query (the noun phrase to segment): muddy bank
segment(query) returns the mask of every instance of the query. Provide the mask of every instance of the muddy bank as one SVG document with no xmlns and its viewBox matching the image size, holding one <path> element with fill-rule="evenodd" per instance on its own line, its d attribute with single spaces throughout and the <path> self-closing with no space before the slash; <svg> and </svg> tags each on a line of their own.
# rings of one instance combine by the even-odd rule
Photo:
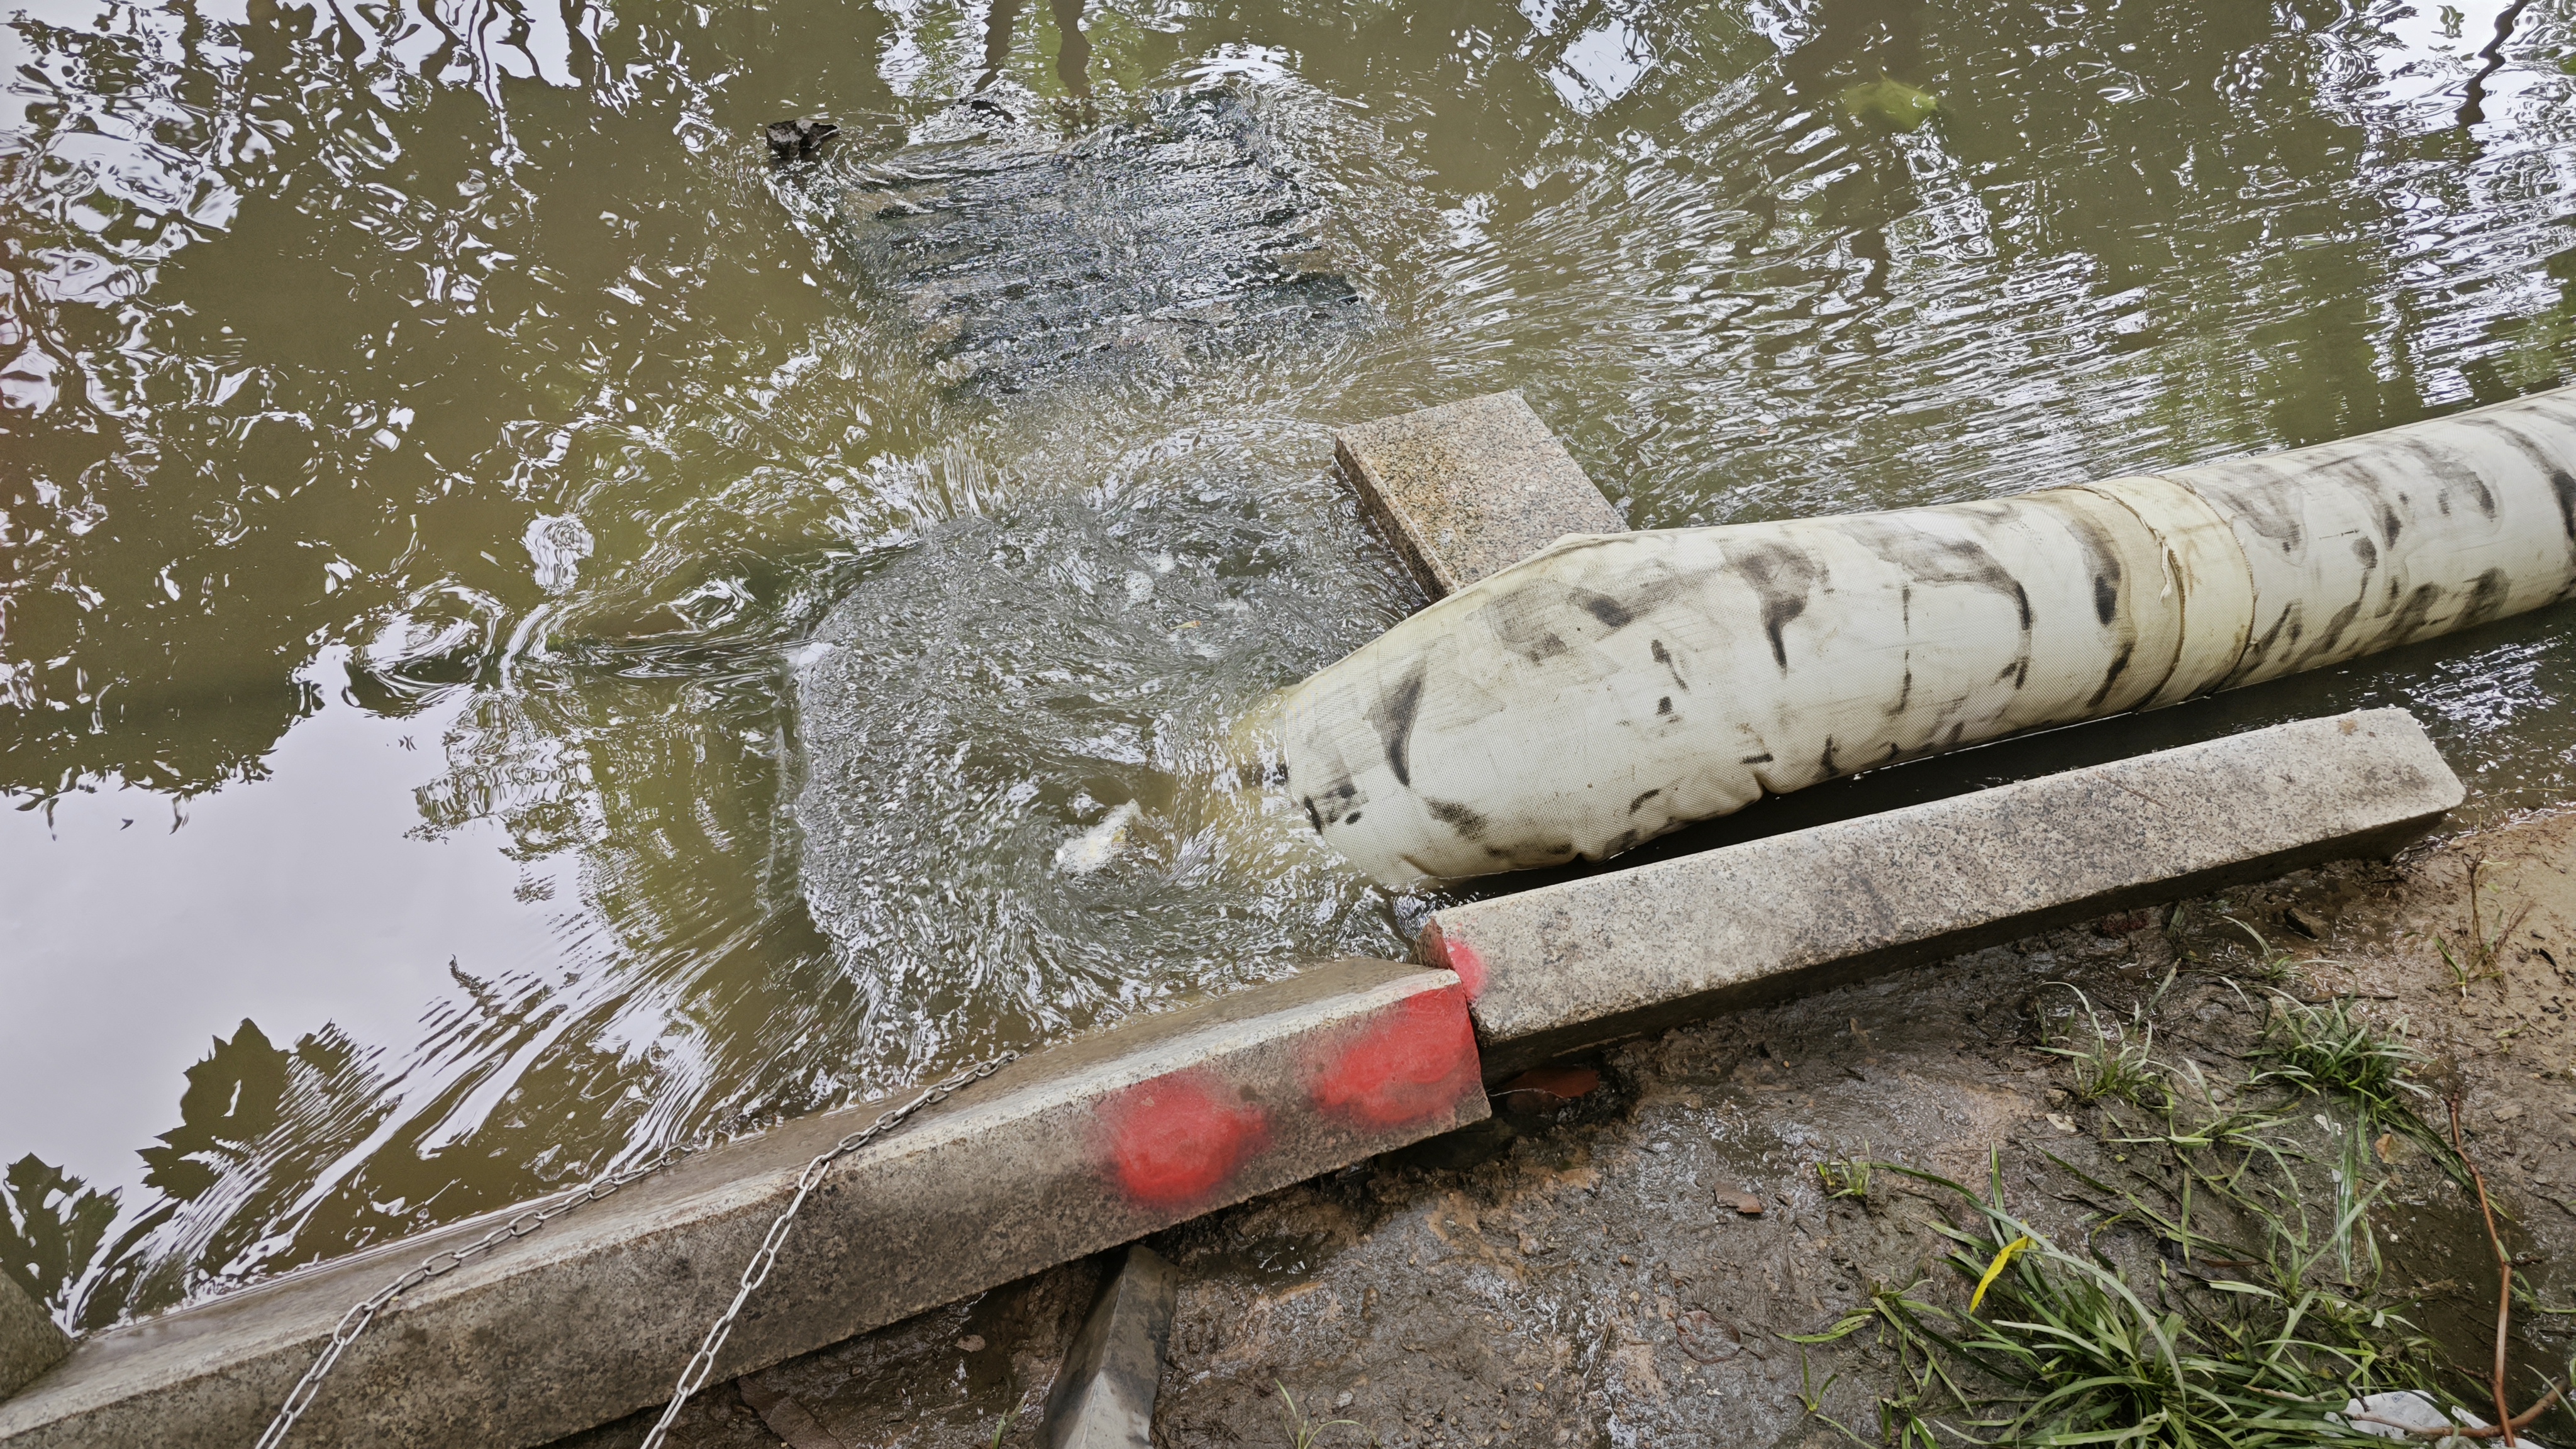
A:
<svg viewBox="0 0 2576 1449">
<path fill-rule="evenodd" d="M 1956 1199 L 1882 1167 L 1861 1196 L 1831 1197 L 1817 1164 L 1866 1157 L 1983 1184 L 1991 1161 L 2015 1210 L 2071 1242 L 2091 1209 L 2067 1169 L 2115 1181 L 2130 1167 L 2135 1105 L 2079 1099 L 2070 1062 L 2045 1050 L 2083 1033 L 2076 992 L 2130 1031 L 2144 1007 L 2158 1061 L 2228 1083 L 2255 1069 L 2265 1020 L 2291 1003 L 2345 998 L 2382 1029 L 2407 1022 L 2433 1093 L 2461 1098 L 2468 1150 L 2512 1219 L 2505 1234 L 2538 1304 L 2563 1307 L 2576 1292 L 2576 1031 L 2566 1016 L 2576 968 L 2576 814 L 2447 841 L 2392 865 L 2340 865 L 2160 911 L 2122 916 L 1619 1048 L 1552 1082 L 1568 1092 L 1597 1070 L 1600 1085 L 1567 1101 L 1541 1090 L 1506 1094 L 1495 1121 L 1208 1218 L 1157 1239 L 1185 1277 L 1156 1434 L 1169 1445 L 1296 1444 L 1296 1420 L 1344 1419 L 1315 1444 L 1812 1444 L 1844 1442 L 1807 1404 L 1876 1438 L 1878 1400 L 1901 1381 L 1873 1332 L 1803 1349 L 1784 1338 L 1828 1328 L 1879 1288 L 1921 1282 L 1926 1300 L 1965 1301 L 1933 1223 L 1959 1220 Z M 1034 1414 L 1096 1278 L 1089 1264 L 1060 1269 L 708 1392 L 676 1442 L 708 1446 L 968 1446 L 1035 1443 Z M 2423 1148 L 2386 1137 L 2369 1172 L 2383 1188 L 2378 1286 L 2459 1361 L 2482 1362 L 2494 1304 L 2494 1273 L 2473 1200 Z M 2282 1114 L 2321 1164 L 2352 1113 L 2321 1096 L 2289 1101 Z M 2566 1318 L 2524 1310 L 2516 1363 L 2549 1370 L 2566 1359 Z M 588 1449 L 635 1442 L 641 1419 L 575 1440 Z M 2562 1410 L 2534 1428 L 2560 1444 L 2576 1437 Z"/>
</svg>

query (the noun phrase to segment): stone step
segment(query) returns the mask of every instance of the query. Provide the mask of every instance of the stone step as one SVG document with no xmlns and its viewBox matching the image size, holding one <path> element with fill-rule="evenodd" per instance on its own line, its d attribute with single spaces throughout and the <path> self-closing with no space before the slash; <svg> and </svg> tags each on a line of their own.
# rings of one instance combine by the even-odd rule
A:
<svg viewBox="0 0 2576 1449">
<path fill-rule="evenodd" d="M 1565 535 L 1625 532 L 1625 522 L 1517 390 L 1477 397 L 1342 429 L 1335 434 L 1337 460 L 1373 520 L 1434 600 L 1499 571 Z"/>
</svg>

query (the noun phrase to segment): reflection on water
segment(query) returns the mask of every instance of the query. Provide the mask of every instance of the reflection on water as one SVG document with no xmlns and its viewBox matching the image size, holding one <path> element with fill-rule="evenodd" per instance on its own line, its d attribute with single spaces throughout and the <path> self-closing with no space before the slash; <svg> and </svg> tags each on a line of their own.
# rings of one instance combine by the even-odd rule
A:
<svg viewBox="0 0 2576 1449">
<path fill-rule="evenodd" d="M 354 8 L 240 0 L 33 0 L 0 35 L 0 786 L 21 809 L 0 819 L 0 1260 L 72 1323 L 93 1325 L 526 1195 L 688 1138 L 882 1089 L 991 1042 L 1032 1040 L 1342 950 L 1398 951 L 1412 911 L 1346 876 L 1236 786 L 1230 731 L 1261 697 L 1380 629 L 1412 600 L 1328 477 L 1330 423 L 1520 385 L 1639 526 L 1712 522 L 1972 497 L 2342 435 L 2560 383 L 2576 372 L 2576 32 L 2562 8 L 2391 3 L 2004 6 L 1877 0 L 1473 0 L 1436 11 L 1355 4 L 882 0 L 874 9 L 420 0 Z M 1308 229 L 1386 320 L 991 397 L 944 388 L 907 318 L 847 265 L 849 237 L 766 168 L 762 123 L 823 113 L 845 129 L 814 175 L 837 178 L 958 121 L 950 103 L 976 93 L 1059 133 L 1127 118 L 1150 91 L 1217 85 L 1243 96 L 1319 208 Z M 2357 702 L 2404 702 L 2432 720 L 2485 818 L 2569 796 L 2575 673 L 2564 611 L 2124 726 L 2154 744 Z M 1895 131 L 1843 101 L 1882 77 L 1938 98 L 1929 124 Z M 2065 740 L 1980 751 L 1947 778 L 1973 784 L 2084 749 Z M 1056 853 L 1133 805 L 1098 870 L 1059 870 Z"/>
</svg>

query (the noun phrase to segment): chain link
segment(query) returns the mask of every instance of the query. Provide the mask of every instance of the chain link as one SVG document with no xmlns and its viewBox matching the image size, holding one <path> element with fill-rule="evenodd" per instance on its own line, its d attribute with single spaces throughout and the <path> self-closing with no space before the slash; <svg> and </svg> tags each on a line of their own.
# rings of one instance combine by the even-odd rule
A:
<svg viewBox="0 0 2576 1449">
<path fill-rule="evenodd" d="M 888 1110 L 867 1127 L 847 1136 L 809 1161 L 798 1180 L 793 1198 L 773 1222 L 742 1273 L 735 1296 L 709 1329 L 702 1343 L 682 1371 L 668 1405 L 639 1448 L 659 1449 L 688 1399 L 705 1384 L 730 1333 L 752 1294 L 765 1282 L 800 1210 L 832 1164 L 865 1146 L 923 1109 L 988 1076 L 1018 1058 L 1018 1052 L 1006 1052 L 938 1083 L 905 1105 Z"/>
<path fill-rule="evenodd" d="M 336 1325 L 321 1354 L 300 1379 L 256 1445 L 256 1449 L 279 1449 L 299 1418 L 309 1408 L 331 1368 L 382 1311 L 403 1294 L 531 1232 L 574 1209 L 599 1200 L 691 1153 L 695 1147 L 675 1146 L 663 1150 L 645 1163 L 599 1177 L 585 1187 L 572 1189 L 553 1200 L 520 1211 L 473 1243 L 438 1251 L 347 1311 Z"/>
</svg>

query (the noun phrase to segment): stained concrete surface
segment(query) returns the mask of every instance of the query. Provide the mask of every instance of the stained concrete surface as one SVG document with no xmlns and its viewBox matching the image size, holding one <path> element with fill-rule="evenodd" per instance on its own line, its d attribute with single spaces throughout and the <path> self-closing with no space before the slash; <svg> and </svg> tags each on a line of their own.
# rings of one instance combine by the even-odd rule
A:
<svg viewBox="0 0 2576 1449">
<path fill-rule="evenodd" d="M 1981 1182 L 1994 1152 L 2014 1208 L 2056 1233 L 2077 1223 L 2043 1152 L 2105 1174 L 2118 1171 L 2102 1113 L 2068 1098 L 2064 1064 L 2039 1050 L 2043 1020 L 2063 1022 L 2079 988 L 2109 1017 L 2150 1001 L 2160 1057 L 2198 1062 L 2213 1078 L 2244 1072 L 2274 988 L 2307 1000 L 2349 993 L 2372 1020 L 2410 1022 L 2435 1091 L 2462 1093 L 2469 1148 L 2514 1219 L 2507 1238 L 2541 1302 L 2565 1305 L 2576 1278 L 2576 814 L 2452 840 L 2388 863 L 2342 862 L 2162 909 L 2124 912 L 1873 981 L 1744 1012 L 1597 1055 L 1603 1086 L 1570 1102 L 1515 1091 L 1488 1123 L 1279 1192 L 1155 1237 L 1184 1279 L 1155 1433 L 1164 1446 L 1293 1445 L 1290 1399 L 1332 1445 L 1720 1445 L 1813 1448 L 1845 1442 L 1801 1407 L 1805 1385 L 1844 1423 L 1868 1426 L 1893 1369 L 1867 1333 L 1802 1352 L 1778 1336 L 1826 1328 L 1878 1284 L 1917 1281 L 1960 1299 L 1928 1226 L 1948 1205 L 1882 1171 L 1865 1201 L 1827 1199 L 1814 1165 L 1828 1155 L 1868 1155 Z M 760 1389 L 792 1397 L 842 1446 L 974 1446 L 1022 1444 L 1099 1270 L 1077 1263 L 767 1371 Z M 2426 1160 L 2401 1157 L 2388 1178 L 2394 1224 L 2386 1283 L 2463 1358 L 2477 1358 L 2493 1321 L 2493 1275 L 2473 1204 Z M 747 1448 L 779 1442 L 733 1389 L 694 1408 L 682 1444 Z M 2477 931 L 2493 942 L 2496 973 L 2461 984 L 2436 947 L 2470 940 L 2469 866 L 2480 859 Z M 2565 1318 L 2524 1313 L 2519 1360 L 2547 1369 L 2566 1360 Z M 2232 916 L 2290 955 L 2271 986 Z M 581 1449 L 633 1444 L 640 1422 L 586 1436 Z M 2562 1412 L 2534 1427 L 2552 1443 L 2576 1437 Z"/>
<path fill-rule="evenodd" d="M 1336 452 L 1344 476 L 1356 489 L 1368 514 L 1434 600 L 1514 564 L 1564 535 L 1624 532 L 1626 523 L 1517 390 L 1480 396 L 1337 431 Z"/>
</svg>

